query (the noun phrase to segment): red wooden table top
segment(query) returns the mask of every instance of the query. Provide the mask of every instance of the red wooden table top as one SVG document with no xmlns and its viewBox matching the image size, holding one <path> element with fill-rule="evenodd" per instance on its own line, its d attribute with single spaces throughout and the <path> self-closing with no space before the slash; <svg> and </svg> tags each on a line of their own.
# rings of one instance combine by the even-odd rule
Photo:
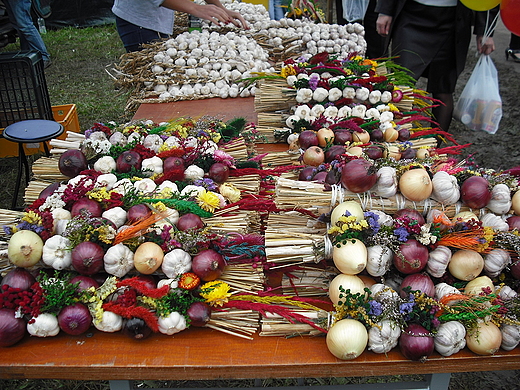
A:
<svg viewBox="0 0 520 390">
<path fill-rule="evenodd" d="M 299 337 L 289 338 L 256 336 L 253 340 L 247 340 L 213 330 L 193 328 L 171 336 L 155 334 L 144 340 L 136 341 L 119 332 L 114 334 L 95 331 L 79 336 L 70 336 L 61 332 L 58 336 L 43 339 L 27 336 L 15 346 L 0 349 L 0 378 L 47 378 L 97 380 L 141 379 L 186 380 L 213 379 L 243 379 L 266 378 L 378 376 L 385 375 L 504 370 L 520 369 L 520 351 L 504 352 L 488 357 L 479 356 L 466 349 L 449 358 L 435 354 L 423 363 L 406 360 L 396 348 L 386 355 L 366 351 L 355 360 L 343 361 L 335 358 L 327 349 L 324 337 Z"/>
</svg>

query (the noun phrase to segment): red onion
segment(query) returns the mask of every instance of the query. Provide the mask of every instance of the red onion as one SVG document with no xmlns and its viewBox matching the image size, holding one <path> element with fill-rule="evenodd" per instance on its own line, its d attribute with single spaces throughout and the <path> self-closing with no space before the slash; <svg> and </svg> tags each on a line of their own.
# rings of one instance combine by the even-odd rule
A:
<svg viewBox="0 0 520 390">
<path fill-rule="evenodd" d="M 3 278 L 0 287 L 4 285 L 8 285 L 9 287 L 21 289 L 19 290 L 23 291 L 27 291 L 36 281 L 35 277 L 26 269 L 21 267 L 17 267 L 9 271 Z"/>
<path fill-rule="evenodd" d="M 87 331 L 90 327 L 92 323 L 92 317 L 87 306 L 79 302 L 73 305 L 67 306 L 61 310 L 57 317 L 59 326 L 61 330 L 68 334 L 73 335 L 78 335 L 83 333 Z"/>
<path fill-rule="evenodd" d="M 72 266 L 77 272 L 83 275 L 93 275 L 102 270 L 103 264 L 104 250 L 100 245 L 90 241 L 82 242 L 72 249 L 71 253 L 72 259 Z"/>
<path fill-rule="evenodd" d="M 401 297 L 406 298 L 409 296 L 403 289 L 410 286 L 411 291 L 420 291 L 425 294 L 433 298 L 435 294 L 435 286 L 429 275 L 425 273 L 415 273 L 406 276 L 403 280 L 401 284 L 400 293 Z"/>
<path fill-rule="evenodd" d="M 141 282 L 143 282 L 144 286 L 149 289 L 153 289 L 157 288 L 157 283 L 154 276 L 152 275 L 150 275 L 140 274 L 136 276 L 136 279 Z"/>
<path fill-rule="evenodd" d="M 510 267 L 510 272 L 512 277 L 518 280 L 520 280 L 520 260 L 517 255 L 513 255 L 511 260 L 512 264 Z"/>
<path fill-rule="evenodd" d="M 24 337 L 26 329 L 26 325 L 25 321 L 21 318 L 15 318 L 15 311 L 11 309 L 3 308 L 0 311 L 0 347 L 6 347 L 14 345 L 18 342 Z"/>
<path fill-rule="evenodd" d="M 141 167 L 142 158 L 140 154 L 132 150 L 128 150 L 119 155 L 116 161 L 116 171 L 122 173 L 126 173 L 130 172 L 133 167 L 138 171 Z"/>
<path fill-rule="evenodd" d="M 87 160 L 85 156 L 80 150 L 76 149 L 69 149 L 62 154 L 59 159 L 58 165 L 60 172 L 64 175 L 68 177 L 74 177 L 78 175 L 82 171 L 87 169 L 88 165 Z"/>
<path fill-rule="evenodd" d="M 191 229 L 200 229 L 204 227 L 204 223 L 201 218 L 197 215 L 192 213 L 188 213 L 180 216 L 178 221 L 176 225 L 179 230 L 184 231 Z"/>
<path fill-rule="evenodd" d="M 374 160 L 382 158 L 384 154 L 383 149 L 382 147 L 376 144 L 373 144 L 364 148 L 363 147 L 363 151 L 370 159 Z"/>
<path fill-rule="evenodd" d="M 217 183 L 222 183 L 226 181 L 228 179 L 229 175 L 229 168 L 226 164 L 217 162 L 217 163 L 212 164 L 209 170 L 208 174 L 209 178 L 210 178 Z"/>
<path fill-rule="evenodd" d="M 101 206 L 98 202 L 85 197 L 80 199 L 74 203 L 71 209 L 71 217 L 82 215 L 82 212 L 86 212 L 90 215 L 94 217 L 100 217 L 103 211 Z"/>
<path fill-rule="evenodd" d="M 69 283 L 74 284 L 79 282 L 78 286 L 77 291 L 81 293 L 82 292 L 89 289 L 91 287 L 97 288 L 101 285 L 93 278 L 88 276 L 82 275 L 78 275 L 70 279 Z"/>
<path fill-rule="evenodd" d="M 328 149 L 326 150 L 325 155 L 325 162 L 329 163 L 336 159 L 337 159 L 337 157 L 345 153 L 346 149 L 344 145 L 333 145 Z"/>
<path fill-rule="evenodd" d="M 327 171 L 321 171 L 317 173 L 312 177 L 312 181 L 319 183 L 325 183 L 326 178 L 328 173 Z"/>
<path fill-rule="evenodd" d="M 166 172 L 173 170 L 184 169 L 184 160 L 180 157 L 171 156 L 171 157 L 166 158 L 163 163 L 163 171 Z"/>
<path fill-rule="evenodd" d="M 393 216 L 394 220 L 395 219 L 403 217 L 407 217 L 411 220 L 413 219 L 417 221 L 420 226 L 424 225 L 425 223 L 425 219 L 423 215 L 418 211 L 416 209 L 406 208 L 405 209 L 401 209 L 395 212 Z"/>
<path fill-rule="evenodd" d="M 146 323 L 143 319 L 139 318 L 131 318 L 125 321 L 122 329 L 122 333 L 131 338 L 138 340 L 144 339 L 151 335 L 152 331 L 150 327 Z"/>
<path fill-rule="evenodd" d="M 399 141 L 404 142 L 409 140 L 411 135 L 410 130 L 407 128 L 400 128 L 398 131 L 399 134 L 398 139 Z"/>
<path fill-rule="evenodd" d="M 349 130 L 343 129 L 339 129 L 334 131 L 335 136 L 334 137 L 334 144 L 340 145 L 344 146 L 347 142 L 351 142 L 352 140 L 352 134 Z"/>
<path fill-rule="evenodd" d="M 377 176 L 376 171 L 371 163 L 363 159 L 350 160 L 342 169 L 341 178 L 342 185 L 354 193 L 362 193 L 367 191 L 374 186 L 377 180 Z"/>
<path fill-rule="evenodd" d="M 402 256 L 397 253 L 394 253 L 393 262 L 396 268 L 401 272 L 405 274 L 413 274 L 422 271 L 427 265 L 429 254 L 427 247 L 423 245 L 414 239 L 408 239 L 407 241 L 399 246 L 399 251 Z"/>
<path fill-rule="evenodd" d="M 318 137 L 316 132 L 312 130 L 305 130 L 300 133 L 298 140 L 300 147 L 304 150 L 305 150 L 312 146 L 317 146 L 318 144 Z"/>
<path fill-rule="evenodd" d="M 53 194 L 60 186 L 60 183 L 58 182 L 54 182 L 46 187 L 45 189 L 41 191 L 39 195 L 39 199 L 45 199 L 49 196 Z"/>
<path fill-rule="evenodd" d="M 152 213 L 151 209 L 145 204 L 141 203 L 141 204 L 134 205 L 130 207 L 127 211 L 127 222 L 130 224 L 134 223 L 138 221 L 149 217 Z"/>
<path fill-rule="evenodd" d="M 402 151 L 401 158 L 404 159 L 413 159 L 416 157 L 417 153 L 416 149 L 410 148 L 408 148 Z"/>
<path fill-rule="evenodd" d="M 509 227 L 509 230 L 513 230 L 515 229 L 520 230 L 520 216 L 512 215 L 514 216 L 509 217 L 506 221 Z"/>
<path fill-rule="evenodd" d="M 311 166 L 305 166 L 299 173 L 298 181 L 311 181 L 314 173 L 315 167 Z"/>
<path fill-rule="evenodd" d="M 473 209 L 478 209 L 482 208 L 486 206 L 490 200 L 492 195 L 489 186 L 489 182 L 484 178 L 480 176 L 471 176 L 463 182 L 460 189 L 461 193 L 461 198 L 464 203 L 469 207 Z"/>
<path fill-rule="evenodd" d="M 224 259 L 222 255 L 211 249 L 207 249 L 200 252 L 192 258 L 192 271 L 204 281 L 211 281 L 217 279 L 221 275 L 226 264 Z"/>
<path fill-rule="evenodd" d="M 203 327 L 210 320 L 211 314 L 211 310 L 209 305 L 203 302 L 193 302 L 187 310 L 187 314 L 190 320 L 190 325 L 197 327 Z"/>
<path fill-rule="evenodd" d="M 434 339 L 430 332 L 422 326 L 417 324 L 409 324 L 404 330 L 399 339 L 399 347 L 401 352 L 407 359 L 415 361 L 424 361 L 434 352 Z"/>
</svg>

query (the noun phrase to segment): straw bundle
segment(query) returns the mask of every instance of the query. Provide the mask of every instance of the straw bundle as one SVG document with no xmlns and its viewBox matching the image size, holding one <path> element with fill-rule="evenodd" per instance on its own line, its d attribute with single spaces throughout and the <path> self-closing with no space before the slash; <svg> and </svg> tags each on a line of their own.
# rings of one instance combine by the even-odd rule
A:
<svg viewBox="0 0 520 390">
<path fill-rule="evenodd" d="M 232 184 L 244 194 L 258 194 L 260 187 L 261 183 L 260 176 L 252 174 L 254 175 L 246 175 L 234 177 L 229 177 L 225 182 Z"/>
<path fill-rule="evenodd" d="M 54 183 L 51 181 L 33 180 L 29 182 L 29 183 L 25 190 L 24 199 L 25 205 L 29 205 L 39 198 L 40 193 L 51 184 Z"/>
<path fill-rule="evenodd" d="M 256 233 L 260 233 L 262 225 L 260 216 L 257 211 L 249 211 L 233 209 L 226 209 L 224 213 L 217 213 L 212 217 L 203 220 L 209 232 L 220 234 L 228 234 L 236 232 L 241 234 Z"/>
<path fill-rule="evenodd" d="M 24 212 L 20 211 L 15 211 L 7 209 L 0 209 L 0 226 L 9 225 L 11 225 L 17 223 L 24 214 Z M 3 229 L 0 229 L 0 236 L 5 236 L 5 233 Z"/>
<path fill-rule="evenodd" d="M 321 331 L 308 324 L 299 322 L 291 322 L 279 315 L 270 313 L 267 313 L 266 316 L 262 316 L 260 323 L 261 325 L 259 336 L 276 336 L 280 337 L 301 336 L 314 336 L 323 334 Z M 328 317 L 327 311 L 299 310 L 296 313 L 316 322 L 326 322 Z"/>
<path fill-rule="evenodd" d="M 263 271 L 260 267 L 253 267 L 252 264 L 227 264 L 219 279 L 227 283 L 231 288 L 230 292 L 238 292 L 247 293 L 263 291 L 266 280 Z"/>
<path fill-rule="evenodd" d="M 360 194 L 351 192 L 339 186 L 334 186 L 335 190 L 331 191 L 325 191 L 324 186 L 317 183 L 292 180 L 281 177 L 277 179 L 275 202 L 279 208 L 293 207 L 296 206 L 300 208 L 332 208 L 342 201 L 350 200 L 354 200 L 359 202 L 364 210 L 379 210 L 387 213 L 392 214 L 401 209 L 408 208 L 415 209 L 424 215 L 433 208 L 441 210 L 450 218 L 460 212 L 470 210 L 467 206 L 459 202 L 452 205 L 444 205 L 430 198 L 420 202 L 414 202 L 407 199 L 399 193 L 392 197 L 388 198 L 384 198 L 376 196 L 369 192 Z"/>
<path fill-rule="evenodd" d="M 287 232 L 280 230 L 271 229 L 268 227 L 265 233 L 265 243 L 266 259 L 267 263 L 275 263 L 270 266 L 270 270 L 291 266 L 299 265 L 307 263 L 317 263 L 324 259 L 323 250 L 325 243 L 324 236 L 317 234 L 311 234 L 291 232 Z"/>
<path fill-rule="evenodd" d="M 246 143 L 243 137 L 238 138 L 233 140 L 225 144 L 220 146 L 219 149 L 227 153 L 237 160 L 246 160 L 251 152 L 252 152 L 249 147 Z"/>
<path fill-rule="evenodd" d="M 301 266 L 296 269 L 292 269 L 286 274 L 284 274 L 281 281 L 282 291 L 285 294 L 303 296 L 327 296 L 330 281 L 339 273 L 336 269 L 330 267 L 324 268 L 312 265 L 304 265 L 306 266 Z"/>
<path fill-rule="evenodd" d="M 33 178 L 37 180 L 53 182 L 59 181 L 68 180 L 69 178 L 65 176 L 60 172 L 58 164 L 60 159 L 57 157 L 41 157 L 32 164 L 32 168 Z"/>
<path fill-rule="evenodd" d="M 269 79 L 267 80 L 262 80 L 257 83 L 257 88 L 254 101 L 255 106 L 255 110 L 257 113 L 270 112 L 274 111 L 278 112 L 283 110 L 288 113 L 291 107 L 296 104 L 295 95 L 296 97 L 296 92 L 293 88 L 289 88 L 285 79 Z"/>
<path fill-rule="evenodd" d="M 300 165 L 300 154 L 291 153 L 288 151 L 284 152 L 271 152 L 264 156 L 261 161 L 264 168 L 269 168 L 281 166 L 294 165 Z"/>
<path fill-rule="evenodd" d="M 259 314 L 252 310 L 247 310 L 227 309 L 227 308 L 212 312 L 210 321 L 204 326 L 227 334 L 239 337 L 252 340 L 254 335 L 257 331 L 259 327 Z"/>
</svg>

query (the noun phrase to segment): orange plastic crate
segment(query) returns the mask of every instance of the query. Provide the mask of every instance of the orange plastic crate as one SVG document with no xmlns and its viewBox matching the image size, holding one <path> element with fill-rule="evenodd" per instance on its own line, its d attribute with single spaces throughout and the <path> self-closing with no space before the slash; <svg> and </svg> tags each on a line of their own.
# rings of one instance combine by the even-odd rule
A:
<svg viewBox="0 0 520 390">
<path fill-rule="evenodd" d="M 65 140 L 67 136 L 67 131 L 80 133 L 80 128 L 78 116 L 75 104 L 62 105 L 52 106 L 53 119 L 64 126 L 64 132 L 57 138 L 60 139 Z M 18 144 L 6 140 L 2 138 L 0 141 L 0 158 L 9 157 L 18 157 Z M 30 144 L 24 144 L 25 153 L 28 155 L 39 153 L 43 153 L 44 149 L 42 143 L 37 147 L 30 147 Z"/>
</svg>

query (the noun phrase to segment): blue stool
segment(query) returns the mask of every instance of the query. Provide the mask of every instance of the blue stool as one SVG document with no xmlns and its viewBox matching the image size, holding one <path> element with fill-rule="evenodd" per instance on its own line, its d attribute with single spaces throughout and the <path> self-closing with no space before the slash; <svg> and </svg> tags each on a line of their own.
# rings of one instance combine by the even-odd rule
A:
<svg viewBox="0 0 520 390">
<path fill-rule="evenodd" d="M 29 164 L 24 149 L 24 144 L 33 143 L 43 143 L 47 157 L 50 155 L 46 142 L 61 135 L 65 128 L 59 123 L 51 120 L 37 119 L 33 120 L 25 120 L 8 125 L 4 130 L 2 136 L 7 140 L 18 143 L 19 155 L 18 172 L 14 196 L 12 202 L 12 210 L 16 209 L 17 200 L 21 182 L 22 166 L 25 168 L 25 186 L 29 181 Z"/>
</svg>

